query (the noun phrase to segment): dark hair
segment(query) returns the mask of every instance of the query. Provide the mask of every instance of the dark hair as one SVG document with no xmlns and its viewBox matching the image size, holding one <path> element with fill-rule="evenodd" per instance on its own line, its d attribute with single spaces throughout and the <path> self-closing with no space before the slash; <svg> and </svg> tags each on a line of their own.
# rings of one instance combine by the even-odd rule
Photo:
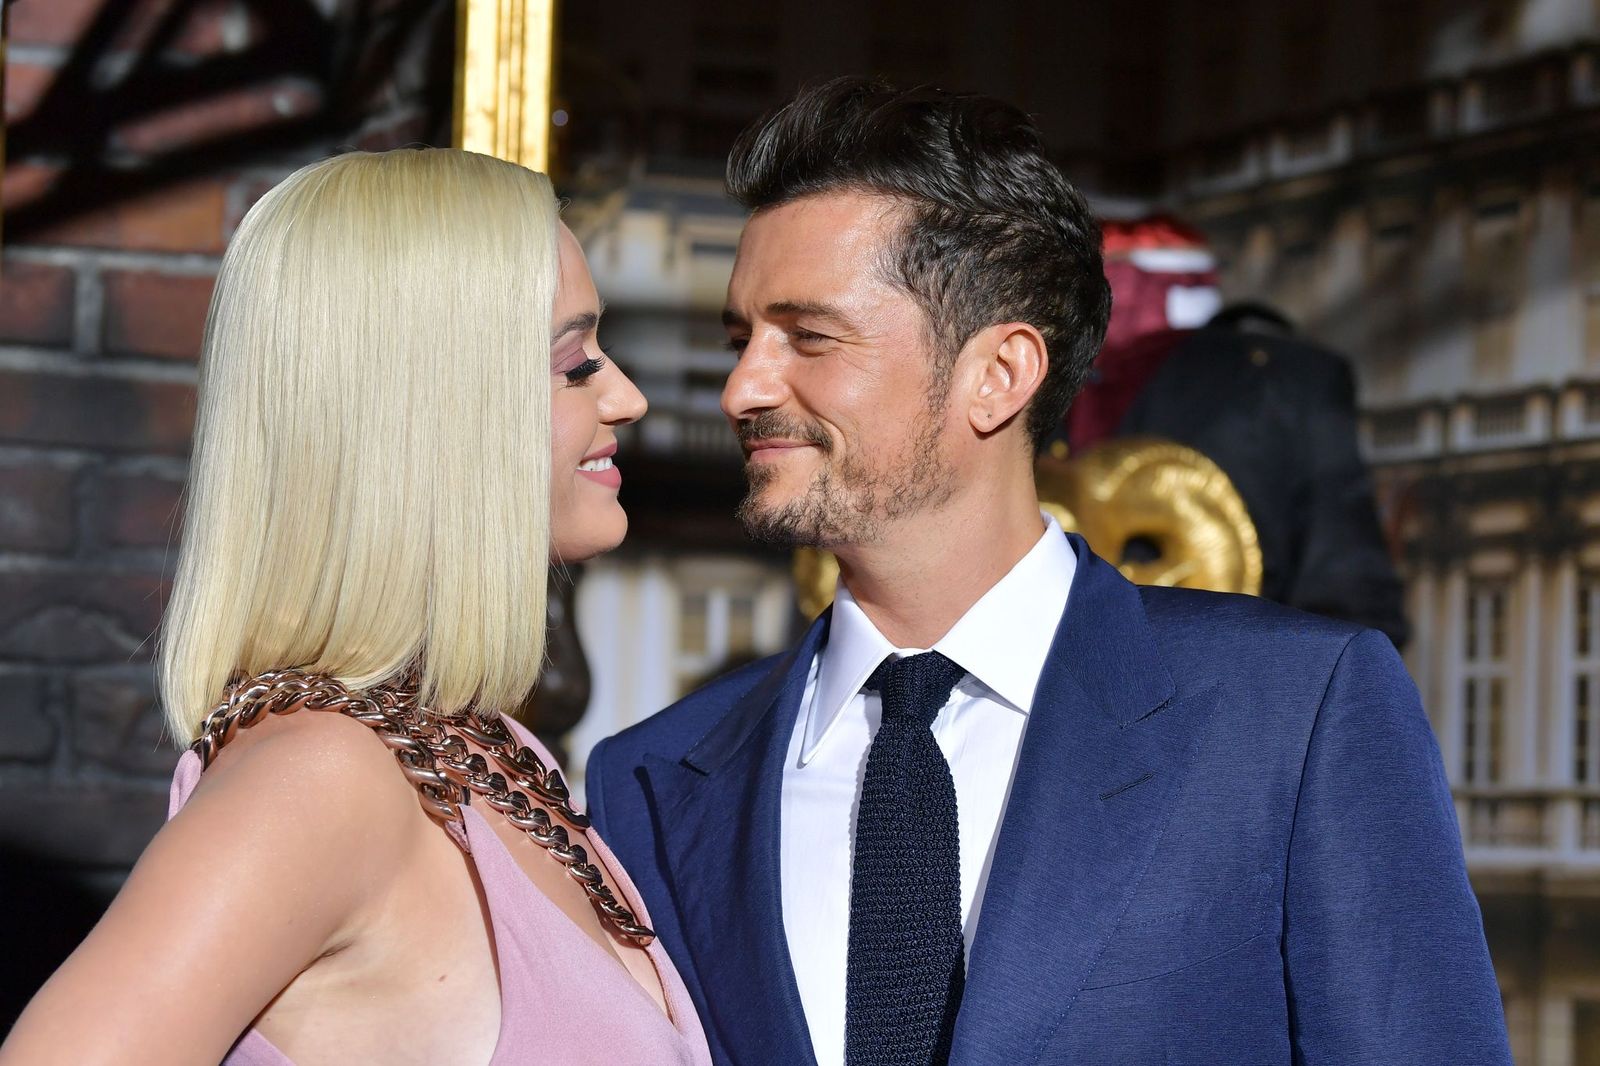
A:
<svg viewBox="0 0 1600 1066">
<path fill-rule="evenodd" d="M 847 76 L 810 88 L 741 134 L 730 154 L 727 170 L 728 191 L 748 210 L 757 211 L 823 192 L 860 191 L 901 199 L 910 210 L 901 233 L 889 250 L 889 275 L 920 304 L 928 318 L 945 373 L 962 346 L 981 329 L 1005 321 L 1024 321 L 1040 331 L 1050 355 L 1048 372 L 1027 413 L 1027 429 L 1035 448 L 1057 429 L 1102 343 L 1110 308 L 1110 291 L 1103 272 L 1100 229 L 1081 195 L 1043 154 L 1037 128 L 1023 112 L 995 98 L 923 88 L 899 91 L 880 81 Z"/>
</svg>

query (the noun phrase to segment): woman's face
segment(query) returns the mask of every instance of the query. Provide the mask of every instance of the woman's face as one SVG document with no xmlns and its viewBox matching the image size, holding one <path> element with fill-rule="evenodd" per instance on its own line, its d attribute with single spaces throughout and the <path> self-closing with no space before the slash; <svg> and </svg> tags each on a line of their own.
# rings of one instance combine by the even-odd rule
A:
<svg viewBox="0 0 1600 1066">
<path fill-rule="evenodd" d="M 622 475 L 612 459 L 617 449 L 615 427 L 635 421 L 646 412 L 646 399 L 625 375 L 601 350 L 596 337 L 601 305 L 580 244 L 564 224 L 559 235 L 559 285 L 554 304 L 551 353 L 552 375 L 552 412 L 551 547 L 553 560 L 579 561 L 618 546 L 627 531 L 627 518 L 617 498 Z"/>
</svg>

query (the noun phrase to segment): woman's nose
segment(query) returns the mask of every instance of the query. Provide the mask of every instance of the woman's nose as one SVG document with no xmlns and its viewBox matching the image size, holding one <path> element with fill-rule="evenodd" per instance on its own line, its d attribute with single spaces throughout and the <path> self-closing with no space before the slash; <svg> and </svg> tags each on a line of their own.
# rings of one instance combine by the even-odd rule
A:
<svg viewBox="0 0 1600 1066">
<path fill-rule="evenodd" d="M 622 425 L 634 422 L 642 418 L 648 408 L 648 402 L 643 394 L 620 368 L 616 368 L 616 372 L 609 384 L 601 414 L 602 421 L 609 425 Z"/>
</svg>

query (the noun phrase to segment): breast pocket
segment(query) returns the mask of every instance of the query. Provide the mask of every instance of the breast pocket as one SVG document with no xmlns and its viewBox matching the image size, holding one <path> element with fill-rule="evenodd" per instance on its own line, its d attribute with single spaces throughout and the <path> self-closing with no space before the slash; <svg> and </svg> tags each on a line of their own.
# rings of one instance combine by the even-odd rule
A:
<svg viewBox="0 0 1600 1066">
<path fill-rule="evenodd" d="M 1231 952 L 1248 941 L 1263 936 L 1276 936 L 1281 928 L 1281 893 L 1273 876 L 1263 872 L 1194 903 L 1155 913 L 1130 912 L 1118 925 L 1084 987 L 1085 991 L 1167 976 Z"/>
</svg>

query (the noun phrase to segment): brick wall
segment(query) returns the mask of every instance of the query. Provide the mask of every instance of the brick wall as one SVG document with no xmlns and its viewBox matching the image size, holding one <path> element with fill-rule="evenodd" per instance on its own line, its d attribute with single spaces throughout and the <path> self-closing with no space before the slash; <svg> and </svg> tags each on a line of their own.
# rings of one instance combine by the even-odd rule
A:
<svg viewBox="0 0 1600 1066">
<path fill-rule="evenodd" d="M 170 577 L 195 400 L 195 361 L 220 254 L 241 215 L 260 194 L 299 164 L 346 145 L 375 149 L 448 137 L 451 0 L 294 3 L 269 0 L 20 0 L 10 7 L 10 51 L 5 83 L 4 245 L 0 252 L 0 892 L 0 932 L 34 961 L 0 976 L 0 1023 L 74 944 L 161 821 L 176 751 L 162 735 L 152 685 L 151 642 Z"/>
</svg>

